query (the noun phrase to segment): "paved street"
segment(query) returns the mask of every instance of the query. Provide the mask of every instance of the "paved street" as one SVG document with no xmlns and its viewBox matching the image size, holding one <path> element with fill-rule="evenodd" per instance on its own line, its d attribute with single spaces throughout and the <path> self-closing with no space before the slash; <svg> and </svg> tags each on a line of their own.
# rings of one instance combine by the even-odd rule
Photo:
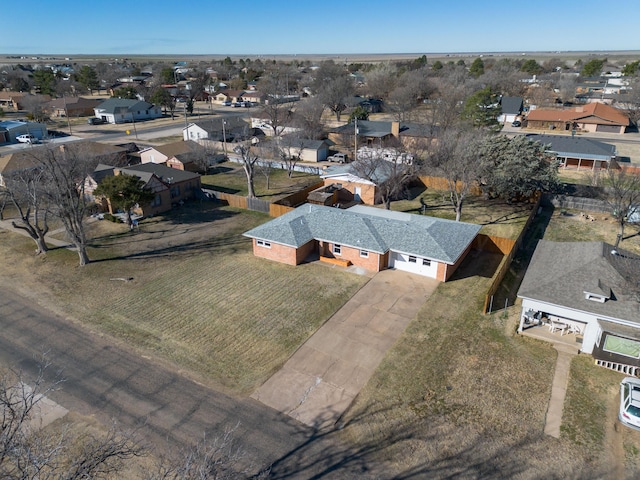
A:
<svg viewBox="0 0 640 480">
<path fill-rule="evenodd" d="M 173 452 L 202 438 L 204 432 L 210 438 L 238 424 L 235 436 L 256 466 L 272 465 L 272 478 L 282 478 L 292 475 L 296 478 L 310 478 L 319 472 L 338 468 L 348 476 L 350 470 L 363 471 L 366 460 L 361 457 L 350 457 L 350 452 L 334 443 L 329 436 L 314 436 L 314 431 L 290 418 L 249 398 L 235 398 L 198 383 L 170 367 L 140 355 L 108 337 L 92 333 L 83 327 L 40 309 L 31 301 L 5 288 L 0 289 L 0 363 L 20 368 L 28 377 L 36 374 L 36 357 L 46 351 L 52 364 L 47 372 L 50 377 L 59 369 L 65 379 L 61 390 L 51 393 L 50 398 L 65 408 L 96 417 L 107 424 L 113 418 L 126 427 L 142 426 L 142 432 L 153 445 Z"/>
</svg>

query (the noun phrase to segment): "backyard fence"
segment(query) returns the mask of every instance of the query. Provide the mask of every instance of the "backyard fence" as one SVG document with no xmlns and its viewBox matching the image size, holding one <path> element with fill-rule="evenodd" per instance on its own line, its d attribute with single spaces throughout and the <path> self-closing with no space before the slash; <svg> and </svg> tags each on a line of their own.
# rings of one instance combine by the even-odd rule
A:
<svg viewBox="0 0 640 480">
<path fill-rule="evenodd" d="M 609 213 L 611 212 L 611 207 L 604 201 L 599 199 L 564 195 L 543 194 L 541 204 L 546 207 L 552 206 L 557 208 L 568 209 L 583 210 L 592 212 Z"/>
<path fill-rule="evenodd" d="M 486 242 L 487 251 L 499 252 L 505 255 L 500 263 L 496 272 L 493 277 L 492 283 L 487 292 L 483 309 L 483 313 L 489 313 L 490 306 L 492 302 L 493 297 L 500 287 L 502 281 L 509 270 L 514 257 L 521 245 L 527 232 L 537 213 L 543 195 L 537 194 L 533 207 L 527 220 L 517 239 L 516 240 L 482 235 L 486 240 L 480 239 L 479 242 Z"/>
</svg>

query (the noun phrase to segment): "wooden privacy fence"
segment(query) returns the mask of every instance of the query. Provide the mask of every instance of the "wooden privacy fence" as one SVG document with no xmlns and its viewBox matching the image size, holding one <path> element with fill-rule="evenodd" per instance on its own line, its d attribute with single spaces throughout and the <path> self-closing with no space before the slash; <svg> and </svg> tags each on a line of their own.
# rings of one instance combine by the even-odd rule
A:
<svg viewBox="0 0 640 480">
<path fill-rule="evenodd" d="M 514 256 L 520 247 L 528 230 L 536 215 L 539 207 L 542 195 L 538 192 L 532 209 L 526 222 L 517 239 L 515 240 L 498 237 L 494 237 L 483 235 L 477 237 L 486 237 L 475 240 L 478 242 L 486 242 L 483 246 L 478 246 L 479 249 L 505 255 L 500 264 L 494 276 L 485 298 L 483 313 L 487 313 L 493 296 L 498 291 L 499 287 L 510 267 Z"/>
<path fill-rule="evenodd" d="M 435 190 L 448 191 L 449 189 L 448 183 L 446 179 L 442 177 L 426 176 L 420 176 L 419 179 L 427 188 L 431 188 Z M 483 194 L 483 193 L 479 186 L 473 185 L 470 189 L 470 193 L 473 195 L 479 196 Z M 458 187 L 460 190 L 460 182 L 458 182 Z"/>
</svg>

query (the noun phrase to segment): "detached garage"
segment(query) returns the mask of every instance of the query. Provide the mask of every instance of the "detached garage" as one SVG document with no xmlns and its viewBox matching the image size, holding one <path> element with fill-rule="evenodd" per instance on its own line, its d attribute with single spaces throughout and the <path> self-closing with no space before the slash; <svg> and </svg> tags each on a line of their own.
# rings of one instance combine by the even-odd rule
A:
<svg viewBox="0 0 640 480">
<path fill-rule="evenodd" d="M 253 251 L 256 256 L 297 266 L 312 255 L 345 266 L 352 265 L 371 271 L 378 271 L 388 268 L 394 268 L 444 281 L 448 280 L 468 253 L 481 227 L 477 225 L 359 205 L 346 210 L 326 206 L 306 204 L 243 234 L 253 240 Z"/>
</svg>

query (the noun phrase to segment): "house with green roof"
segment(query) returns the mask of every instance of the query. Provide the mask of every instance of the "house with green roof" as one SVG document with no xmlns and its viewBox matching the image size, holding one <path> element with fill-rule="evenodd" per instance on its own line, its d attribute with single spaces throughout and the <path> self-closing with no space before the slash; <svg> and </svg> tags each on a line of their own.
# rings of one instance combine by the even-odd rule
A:
<svg viewBox="0 0 640 480">
<path fill-rule="evenodd" d="M 633 375 L 640 366 L 640 256 L 603 242 L 561 242 L 539 241 L 519 290 L 518 297 L 522 299 L 522 308 L 519 331 L 544 328 L 558 335 L 575 335 L 577 348 L 582 352 L 593 356 L 598 364 Z"/>
<path fill-rule="evenodd" d="M 311 258 L 339 259 L 343 265 L 351 265 L 375 272 L 390 268 L 402 270 L 444 281 L 448 280 L 468 254 L 481 227 L 477 225 L 425 216 L 392 211 L 360 205 L 345 209 L 310 204 L 306 204 L 245 233 L 253 242 L 253 252 L 255 256 L 296 266 Z"/>
</svg>

